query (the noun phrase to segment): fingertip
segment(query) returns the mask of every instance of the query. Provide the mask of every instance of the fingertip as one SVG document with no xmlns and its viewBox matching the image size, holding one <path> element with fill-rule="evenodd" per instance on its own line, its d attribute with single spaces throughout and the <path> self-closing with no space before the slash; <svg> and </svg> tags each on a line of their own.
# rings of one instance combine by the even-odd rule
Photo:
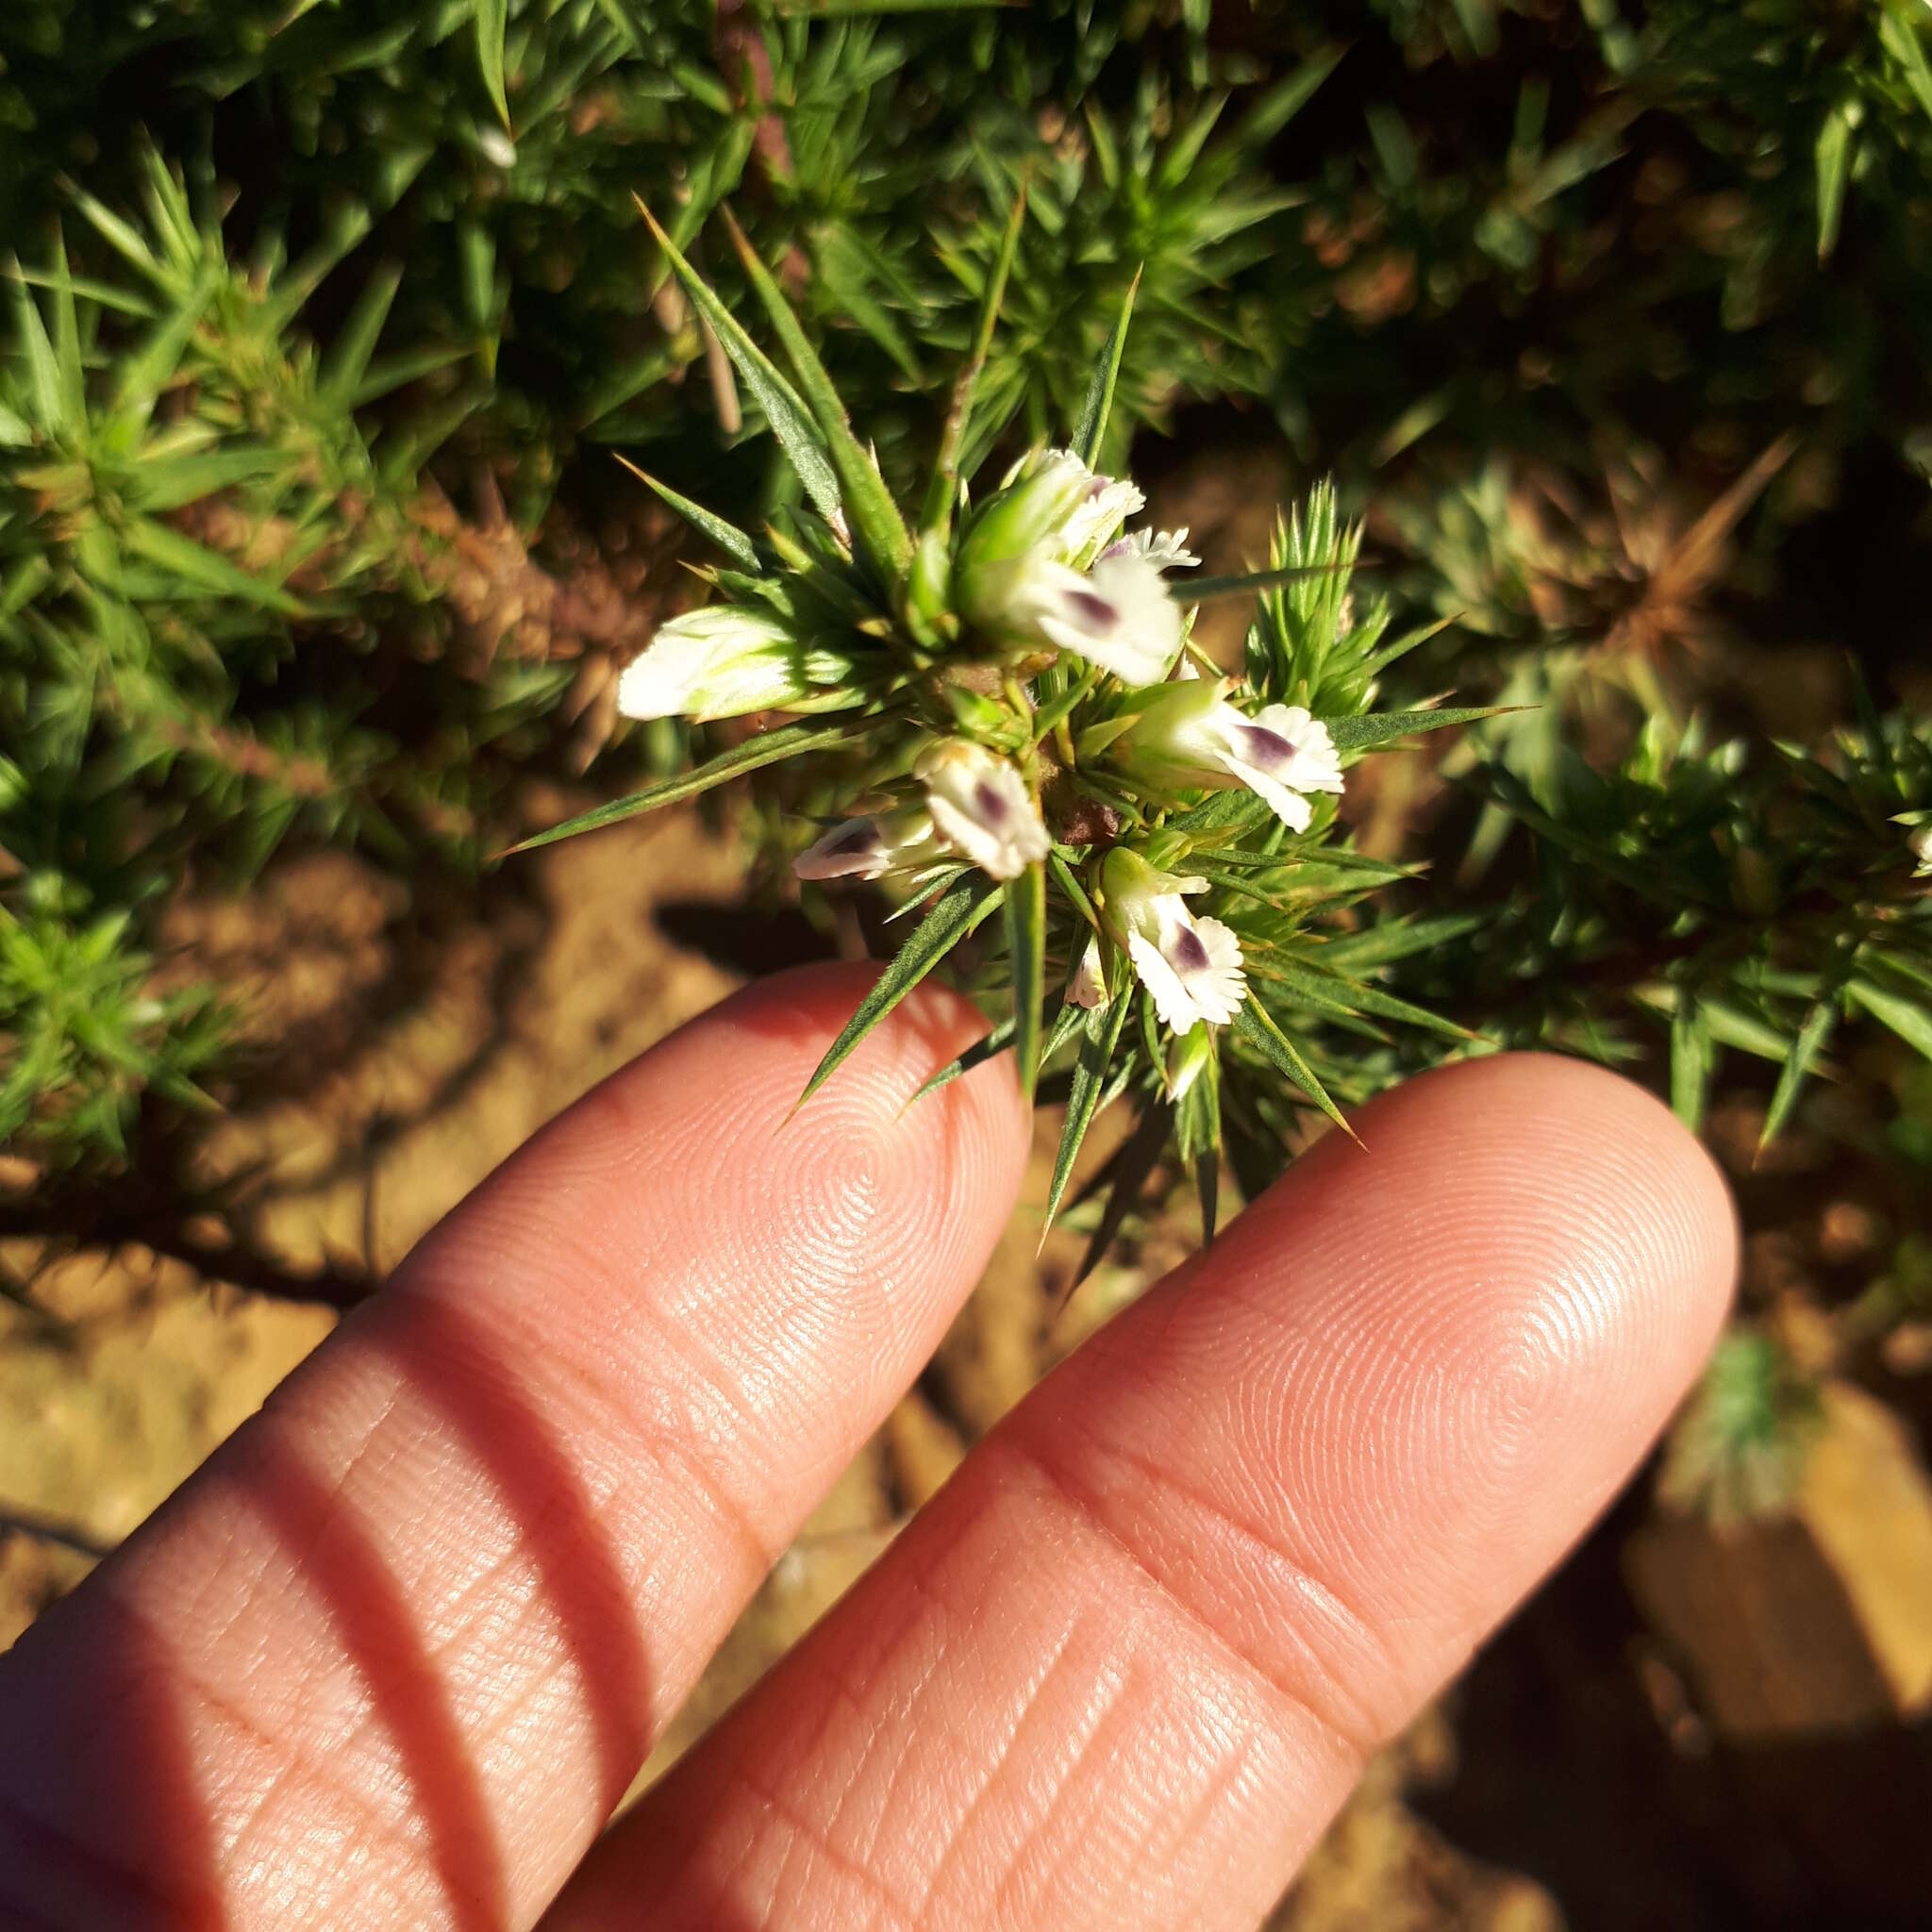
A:
<svg viewBox="0 0 1932 1932">
<path fill-rule="evenodd" d="M 1739 1243 L 1736 1211 L 1727 1184 L 1710 1154 L 1664 1104 L 1639 1085 L 1595 1063 L 1558 1055 L 1521 1053 L 1467 1061 L 1411 1081 L 1371 1108 L 1374 1135 L 1433 1191 L 1445 1233 L 1474 1263 L 1512 1256 L 1523 1277 L 1593 1278 L 1610 1328 L 1628 1327 L 1655 1357 L 1657 1375 L 1681 1387 L 1707 1353 L 1724 1318 L 1737 1274 Z"/>
<path fill-rule="evenodd" d="M 826 962 L 774 974 L 742 989 L 605 1080 L 526 1145 L 435 1236 L 417 1263 L 452 1246 L 501 1243 L 529 1280 L 543 1281 L 582 1244 L 626 1249 L 640 1262 L 675 1257 L 708 1240 L 720 1224 L 760 1228 L 775 1209 L 788 1224 L 870 1240 L 915 1223 L 925 1234 L 963 1214 L 974 1226 L 1011 1208 L 1031 1137 L 1008 1056 L 997 1057 L 910 1106 L 923 1084 L 988 1030 L 973 1003 L 939 986 L 917 987 L 806 1097 L 822 1060 L 878 977 L 876 965 Z"/>
<path fill-rule="evenodd" d="M 1336 1676 L 1378 1690 L 1377 1710 L 1392 1724 L 1440 1670 L 1540 1576 L 1636 1468 L 1699 1370 L 1723 1320 L 1736 1268 L 1735 1223 L 1724 1182 L 1705 1151 L 1657 1101 L 1614 1074 L 1554 1056 L 1490 1056 L 1418 1076 L 1361 1110 L 1361 1146 L 1334 1134 L 1310 1150 L 1205 1254 L 1099 1337 L 1024 1421 L 1109 1468 L 1128 1454 L 1158 1458 L 1169 1480 L 1264 1532 L 1301 1572 L 1329 1578 L 1360 1611 L 1363 1630 L 1434 1631 L 1409 1672 L 1340 1636 Z M 1230 1623 L 1253 1613 L 1235 1563 L 1219 1602 Z M 1201 1538 L 1177 1511 L 1174 1541 L 1194 1549 Z"/>
<path fill-rule="evenodd" d="M 779 1126 L 789 1140 L 812 1143 L 835 1158 L 855 1134 L 877 1142 L 897 1174 L 929 1187 L 941 1161 L 972 1190 L 1011 1202 L 1030 1141 L 1030 1123 L 1009 1055 L 997 1055 L 928 1094 L 921 1091 L 927 1082 L 988 1033 L 988 1022 L 965 996 L 929 982 L 916 987 L 876 1024 L 809 1098 L 803 1097 L 824 1057 L 877 981 L 882 968 L 873 963 L 827 962 L 771 975 L 724 1002 L 708 1019 L 726 1062 L 747 1045 L 773 1084 L 795 1083 Z"/>
<path fill-rule="evenodd" d="M 678 1924 L 788 1908 L 803 1871 L 819 1886 L 851 1880 L 852 1915 L 904 1895 L 934 1924 L 1255 1924 L 1374 1743 L 1394 1734 L 1560 1555 L 1640 1459 L 1720 1322 L 1737 1250 L 1729 1205 L 1714 1166 L 1665 1109 L 1628 1083 L 1574 1061 L 1496 1056 L 1419 1078 L 1363 1110 L 1362 1142 L 1328 1136 L 1192 1262 L 1125 1310 L 1009 1414 L 846 1602 L 591 1862 L 571 1925 L 625 1897 L 653 1896 Z"/>
</svg>

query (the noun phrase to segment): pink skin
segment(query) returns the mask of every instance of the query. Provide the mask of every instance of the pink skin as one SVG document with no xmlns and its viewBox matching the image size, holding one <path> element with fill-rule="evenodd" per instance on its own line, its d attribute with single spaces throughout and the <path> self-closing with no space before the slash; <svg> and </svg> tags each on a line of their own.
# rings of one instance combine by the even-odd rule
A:
<svg viewBox="0 0 1932 1932">
<path fill-rule="evenodd" d="M 1711 1344 L 1735 1267 L 1731 1213 L 1710 1163 L 1658 1105 L 1607 1074 L 1557 1059 L 1491 1059 L 1419 1080 L 1362 1113 L 1364 1151 L 1336 1137 L 1024 1402 L 814 1636 L 580 1863 L 627 1780 L 775 1553 L 924 1359 L 980 1270 L 1019 1188 L 1028 1128 L 1001 1061 L 900 1113 L 904 1101 L 979 1024 L 948 994 L 915 995 L 795 1121 L 790 1105 L 863 983 L 834 968 L 780 977 L 728 1002 L 582 1101 L 487 1183 L 140 1535 L 0 1661 L 0 1924 L 593 1927 L 1244 1927 L 1254 1924 L 1346 1791 L 1363 1753 L 1401 1724 L 1576 1537 L 1644 1452 Z"/>
</svg>

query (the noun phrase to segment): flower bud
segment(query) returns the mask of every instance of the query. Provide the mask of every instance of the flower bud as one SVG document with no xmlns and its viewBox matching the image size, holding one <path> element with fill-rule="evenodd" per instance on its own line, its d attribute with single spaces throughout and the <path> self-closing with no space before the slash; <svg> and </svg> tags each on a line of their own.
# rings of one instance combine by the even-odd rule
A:
<svg viewBox="0 0 1932 1932">
<path fill-rule="evenodd" d="M 958 572 L 964 582 L 986 569 L 1047 546 L 1058 553 L 1057 539 L 1063 525 L 1091 491 L 1096 479 L 1084 463 L 1066 451 L 1036 451 L 1010 473 L 1006 484 L 982 506 L 969 523 L 958 549 Z"/>
<path fill-rule="evenodd" d="M 1108 996 L 1098 938 L 1090 938 L 1069 979 L 1065 992 L 1066 1003 L 1089 1010 L 1099 1008 L 1107 1004 Z"/>
<path fill-rule="evenodd" d="M 1209 1028 L 1197 1025 L 1176 1039 L 1170 1050 L 1166 1071 L 1166 1084 L 1170 1100 L 1177 1104 L 1184 1099 L 1217 1054 Z"/>
<path fill-rule="evenodd" d="M 849 819 L 831 828 L 793 860 L 794 874 L 802 880 L 824 881 L 846 877 L 874 880 L 894 872 L 915 870 L 941 856 L 929 813 L 922 809 L 909 808 L 884 814 Z"/>
<path fill-rule="evenodd" d="M 903 615 L 914 641 L 929 649 L 937 649 L 945 641 L 947 625 L 957 628 L 951 615 L 952 558 L 945 536 L 937 529 L 924 531 L 916 542 L 905 590 Z"/>
<path fill-rule="evenodd" d="M 621 716 L 642 720 L 683 715 L 700 723 L 765 709 L 828 708 L 859 702 L 859 695 L 837 688 L 858 668 L 849 654 L 802 643 L 774 612 L 716 604 L 678 617 L 660 627 L 649 647 L 626 667 L 618 682 L 617 707 Z"/>
</svg>

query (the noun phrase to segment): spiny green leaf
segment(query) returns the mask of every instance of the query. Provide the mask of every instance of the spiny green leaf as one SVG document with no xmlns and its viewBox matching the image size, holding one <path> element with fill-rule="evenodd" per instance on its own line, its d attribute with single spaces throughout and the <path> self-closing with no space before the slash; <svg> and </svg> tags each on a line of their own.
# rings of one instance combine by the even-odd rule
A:
<svg viewBox="0 0 1932 1932">
<path fill-rule="evenodd" d="M 1338 46 L 1323 50 L 1264 92 L 1243 117 L 1233 137 L 1238 145 L 1252 152 L 1272 141 L 1329 76 L 1347 50 Z"/>
<path fill-rule="evenodd" d="M 486 400 L 486 392 L 475 388 L 458 393 L 441 406 L 409 421 L 401 432 L 384 440 L 377 473 L 390 487 L 401 488 L 412 483 L 421 468 Z"/>
<path fill-rule="evenodd" d="M 1107 1005 L 1086 1012 L 1082 1024 L 1082 1041 L 1073 1073 L 1071 1092 L 1047 1197 L 1041 1237 L 1042 1244 L 1053 1224 L 1069 1184 L 1081 1145 L 1096 1113 L 1106 1085 L 1108 1070 L 1134 1001 L 1130 991 L 1123 987 Z"/>
<path fill-rule="evenodd" d="M 1837 104 L 1827 112 L 1815 143 L 1815 165 L 1818 211 L 1817 258 L 1823 263 L 1834 250 L 1839 235 L 1846 192 L 1850 178 L 1855 148 L 1853 123 L 1844 104 Z"/>
<path fill-rule="evenodd" d="M 1423 1029 L 1464 1044 L 1478 1041 L 1481 1036 L 1432 1011 L 1354 978 L 1328 972 L 1319 963 L 1312 968 L 1274 960 L 1264 966 L 1257 958 L 1253 970 L 1292 991 L 1307 994 L 1314 1002 L 1338 1006 L 1341 1010 L 1369 1014 Z"/>
<path fill-rule="evenodd" d="M 802 398 L 774 363 L 758 348 L 729 310 L 703 280 L 640 198 L 635 204 L 689 298 L 709 325 L 733 363 L 752 391 L 807 493 L 822 515 L 832 518 L 841 508 L 840 482 Z"/>
<path fill-rule="evenodd" d="M 116 389 L 114 408 L 132 411 L 143 425 L 161 392 L 175 376 L 185 349 L 214 294 L 222 272 L 218 263 L 205 262 L 193 287 L 175 307 L 144 344 L 127 362 Z"/>
<path fill-rule="evenodd" d="M 1220 1166 L 1218 1147 L 1211 1145 L 1204 1148 L 1197 1158 L 1195 1167 L 1197 1195 L 1202 1221 L 1204 1244 L 1211 1244 L 1217 1232 L 1220 1188 Z M 1218 1122 L 1218 1090 L 1214 1101 Z"/>
<path fill-rule="evenodd" d="M 1024 5 L 1025 0 L 775 0 L 774 10 L 780 18 L 826 19 L 928 12 L 947 12 Z"/>
<path fill-rule="evenodd" d="M 1063 1000 L 1058 1010 L 1041 1053 L 1041 1065 L 1046 1064 L 1083 1030 L 1087 1009 Z"/>
<path fill-rule="evenodd" d="M 854 538 L 864 546 L 886 583 L 895 585 L 904 579 L 911 559 L 911 536 L 873 458 L 854 436 L 844 407 L 808 336 L 761 258 L 726 208 L 721 210 L 744 271 L 794 369 L 838 478 Z"/>
<path fill-rule="evenodd" d="M 1216 792 L 1202 804 L 1178 814 L 1170 821 L 1170 829 L 1190 834 L 1241 830 L 1271 817 L 1271 809 L 1260 796 L 1244 789 L 1231 789 Z"/>
<path fill-rule="evenodd" d="M 1672 1021 L 1670 1079 L 1672 1108 L 1685 1126 L 1694 1133 L 1700 1130 L 1715 1062 L 1715 1047 L 1708 1024 L 1699 999 L 1687 988 L 1679 988 Z"/>
<path fill-rule="evenodd" d="M 86 394 L 75 296 L 63 237 L 57 228 L 49 284 L 54 299 L 54 345 L 63 405 L 69 420 L 78 425 L 86 421 Z"/>
<path fill-rule="evenodd" d="M 108 242 L 142 275 L 157 282 L 163 279 L 161 268 L 140 232 L 90 193 L 63 177 L 62 186 L 88 221 Z"/>
<path fill-rule="evenodd" d="M 1903 68 L 1906 82 L 1928 118 L 1932 118 L 1932 68 L 1919 37 L 1918 25 L 1908 13 L 1925 19 L 1924 10 L 1919 0 L 1885 0 L 1886 9 L 1879 25 L 1880 42 Z"/>
<path fill-rule="evenodd" d="M 1194 605 L 1251 596 L 1267 590 L 1302 579 L 1347 575 L 1354 570 L 1371 568 L 1357 558 L 1341 558 L 1330 562 L 1309 565 L 1290 565 L 1258 571 L 1193 578 L 1188 582 L 1179 601 Z"/>
<path fill-rule="evenodd" d="M 335 267 L 367 236 L 373 222 L 368 207 L 357 200 L 342 207 L 334 214 L 324 236 L 300 259 L 275 278 L 272 297 L 263 307 L 263 319 L 276 328 L 286 327 Z"/>
<path fill-rule="evenodd" d="M 487 91 L 507 131 L 512 125 L 507 100 L 506 69 L 506 42 L 508 27 L 508 0 L 475 0 L 475 27 L 479 69 Z"/>
<path fill-rule="evenodd" d="M 1228 96 L 1224 91 L 1209 97 L 1194 115 L 1191 122 L 1174 135 L 1163 154 L 1153 177 L 1157 191 L 1171 192 L 1184 182 L 1227 104 Z"/>
<path fill-rule="evenodd" d="M 1324 721 L 1337 751 L 1362 751 L 1430 731 L 1470 724 L 1501 714 L 1507 708 L 1474 707 L 1361 715 Z"/>
<path fill-rule="evenodd" d="M 1064 857 L 1057 850 L 1049 853 L 1048 862 L 1067 897 L 1089 925 L 1098 931 L 1099 920 L 1086 891 Z"/>
<path fill-rule="evenodd" d="M 908 1110 L 916 1102 L 954 1081 L 1012 1046 L 1016 1030 L 1014 1019 L 1009 1015 L 984 1037 L 925 1081 L 901 1112 Z M 1041 1056 L 1042 1065 L 1053 1058 L 1079 1029 L 1079 1023 L 1084 1017 L 1081 1008 L 1062 1004 Z"/>
<path fill-rule="evenodd" d="M 358 410 L 431 373 L 465 359 L 471 352 L 467 346 L 426 344 L 393 355 L 375 358 L 343 398 L 350 408 Z"/>
<path fill-rule="evenodd" d="M 1371 676 L 1377 675 L 1406 655 L 1461 621 L 1463 613 L 1453 613 L 1411 629 L 1374 650 L 1364 661 L 1364 671 Z"/>
<path fill-rule="evenodd" d="M 619 800 L 608 802 L 528 838 L 497 856 L 507 858 L 536 849 L 701 793 L 740 775 L 806 753 L 831 749 L 845 741 L 847 726 L 802 721 L 765 732 L 720 754 L 691 771 Z"/>
<path fill-rule="evenodd" d="M 70 433 L 80 426 L 69 421 L 62 400 L 61 383 L 54 350 L 37 304 L 18 277 L 17 262 L 14 291 L 20 348 L 26 362 L 30 398 L 38 428 L 56 434 Z"/>
<path fill-rule="evenodd" d="M 131 522 L 121 535 L 125 550 L 212 593 L 236 597 L 247 603 L 291 617 L 304 615 L 306 605 L 292 594 L 163 525 L 143 519 Z"/>
<path fill-rule="evenodd" d="M 1046 924 L 1045 868 L 1035 863 L 1008 884 L 1004 901 L 1016 1023 L 1015 1043 L 1017 1074 L 1024 1098 L 1031 1105 L 1041 1059 L 1041 1014 L 1044 992 Z"/>
<path fill-rule="evenodd" d="M 1790 1047 L 1773 1093 L 1758 1143 L 1760 1152 L 1774 1140 L 1789 1121 L 1812 1069 L 1827 1042 L 1838 1020 L 1838 1007 L 1831 999 L 1821 999 L 1811 1008 Z"/>
<path fill-rule="evenodd" d="M 1318 1077 L 1257 999 L 1250 997 L 1237 1009 L 1234 1024 L 1237 1032 L 1301 1090 L 1330 1121 L 1352 1139 L 1357 1138 Z"/>
<path fill-rule="evenodd" d="M 802 1108 L 868 1035 L 937 966 L 949 951 L 998 906 L 1005 893 L 1001 884 L 976 872 L 959 879 L 941 897 L 898 952 L 824 1055 L 796 1105 Z"/>
<path fill-rule="evenodd" d="M 623 0 L 597 0 L 598 8 L 622 36 L 632 55 L 641 57 L 647 52 L 646 45 L 637 24 L 631 17 Z M 721 112 L 729 112 L 729 101 L 726 95 L 724 106 L 714 110 Z"/>
<path fill-rule="evenodd" d="M 1121 310 L 1101 362 L 1096 366 L 1081 408 L 1073 441 L 1074 452 L 1091 469 L 1097 464 L 1112 406 L 1135 300 L 1143 270 L 1138 266 L 1122 303 Z"/>
<path fill-rule="evenodd" d="M 1180 1098 L 1174 1103 L 1176 1148 L 1181 1158 L 1194 1172 L 1204 1227 L 1204 1241 L 1212 1242 L 1218 1220 L 1219 1186 L 1219 1155 L 1222 1143 L 1221 1072 L 1218 1053 L 1212 1053 Z"/>
<path fill-rule="evenodd" d="M 1713 1041 L 1782 1065 L 1790 1046 L 1786 1032 L 1762 1021 L 1733 1003 L 1707 994 L 1701 1000 L 1706 1022 Z"/>
<path fill-rule="evenodd" d="M 950 519 L 958 488 L 959 458 L 975 389 L 989 352 L 1024 220 L 1028 190 L 1028 180 L 1023 173 L 996 258 L 987 278 L 971 351 L 955 385 L 921 519 L 926 528 L 941 526 Z"/>
<path fill-rule="evenodd" d="M 1011 1047 L 1016 1030 L 1014 1016 L 1008 1016 L 979 1040 L 928 1078 L 908 1101 L 902 1114 L 924 1099 Z"/>
<path fill-rule="evenodd" d="M 1107 1165 L 1111 1186 L 1102 1214 L 1067 1291 L 1069 1296 L 1105 1257 L 1133 1208 L 1139 1204 L 1144 1185 L 1167 1142 L 1171 1112 L 1163 1102 L 1151 1102 L 1129 1138 Z"/>
<path fill-rule="evenodd" d="M 289 460 L 280 451 L 247 445 L 143 462 L 127 487 L 126 501 L 149 513 L 163 513 L 277 474 Z"/>
<path fill-rule="evenodd" d="M 925 378 L 914 350 L 892 313 L 874 291 L 867 250 L 845 225 L 834 224 L 823 227 L 814 238 L 813 258 L 819 283 L 829 297 L 835 312 L 876 341 L 914 389 L 924 390 Z"/>
<path fill-rule="evenodd" d="M 1897 1035 L 1922 1056 L 1932 1060 L 1932 1013 L 1926 1007 L 1879 987 L 1869 980 L 1861 978 L 1850 980 L 1845 991 L 1853 1002 Z"/>
<path fill-rule="evenodd" d="M 629 459 L 618 454 L 616 460 L 655 492 L 664 502 L 747 570 L 757 572 L 761 568 L 754 542 L 745 532 L 658 480 Z"/>
</svg>

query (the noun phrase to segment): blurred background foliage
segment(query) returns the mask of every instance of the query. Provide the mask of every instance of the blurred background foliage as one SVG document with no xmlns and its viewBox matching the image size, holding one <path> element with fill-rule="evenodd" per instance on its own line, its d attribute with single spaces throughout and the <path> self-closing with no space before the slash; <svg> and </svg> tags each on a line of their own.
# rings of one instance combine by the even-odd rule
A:
<svg viewBox="0 0 1932 1932">
<path fill-rule="evenodd" d="M 1520 708 L 1460 742 L 1409 796 L 1370 799 L 1366 845 L 1433 872 L 1366 911 L 1353 958 L 1381 985 L 1507 1042 L 1558 1044 L 1645 1071 L 1695 1123 L 1723 1074 L 1759 1083 L 1766 1130 L 1790 1122 L 1841 1052 L 1932 1053 L 1932 968 L 1915 831 L 1932 814 L 1923 583 L 1932 537 L 1932 10 L 1921 0 L 1128 0 L 987 8 L 807 0 L 10 0 L 0 19 L 0 231 L 12 254 L 0 434 L 0 1134 L 28 1158 L 50 1227 L 140 1156 L 165 1163 L 242 1024 L 230 989 L 165 971 L 162 915 L 184 890 L 241 889 L 279 853 L 349 843 L 398 872 L 461 878 L 526 826 L 518 788 L 532 774 L 621 789 L 685 755 L 669 725 L 614 739 L 610 674 L 689 591 L 677 532 L 613 467 L 613 448 L 743 522 L 789 488 L 756 410 L 636 219 L 641 197 L 735 304 L 738 268 L 705 225 L 727 197 L 812 327 L 841 391 L 902 486 L 924 460 L 1021 180 L 1030 202 L 971 456 L 1062 435 L 1135 275 L 1141 286 L 1106 458 L 1161 487 L 1265 451 L 1295 483 L 1332 473 L 1395 616 L 1447 623 L 1390 702 L 1442 692 Z M 1723 1359 L 1687 1488 L 1730 1499 L 1777 1491 L 1766 1422 L 1806 1411 L 1760 1335 Z M 1928 1228 L 1901 1213 L 1895 1264 L 1842 1311 L 1858 1337 L 1924 1315 Z M 1419 1051 L 1307 1016 L 1307 1051 L 1350 1098 L 1413 1070 Z M 1874 1159 L 1924 1168 L 1932 1097 L 1893 1074 Z M 1276 1122 L 1230 1161 L 1254 1187 L 1285 1157 L 1292 1124 Z"/>
</svg>

